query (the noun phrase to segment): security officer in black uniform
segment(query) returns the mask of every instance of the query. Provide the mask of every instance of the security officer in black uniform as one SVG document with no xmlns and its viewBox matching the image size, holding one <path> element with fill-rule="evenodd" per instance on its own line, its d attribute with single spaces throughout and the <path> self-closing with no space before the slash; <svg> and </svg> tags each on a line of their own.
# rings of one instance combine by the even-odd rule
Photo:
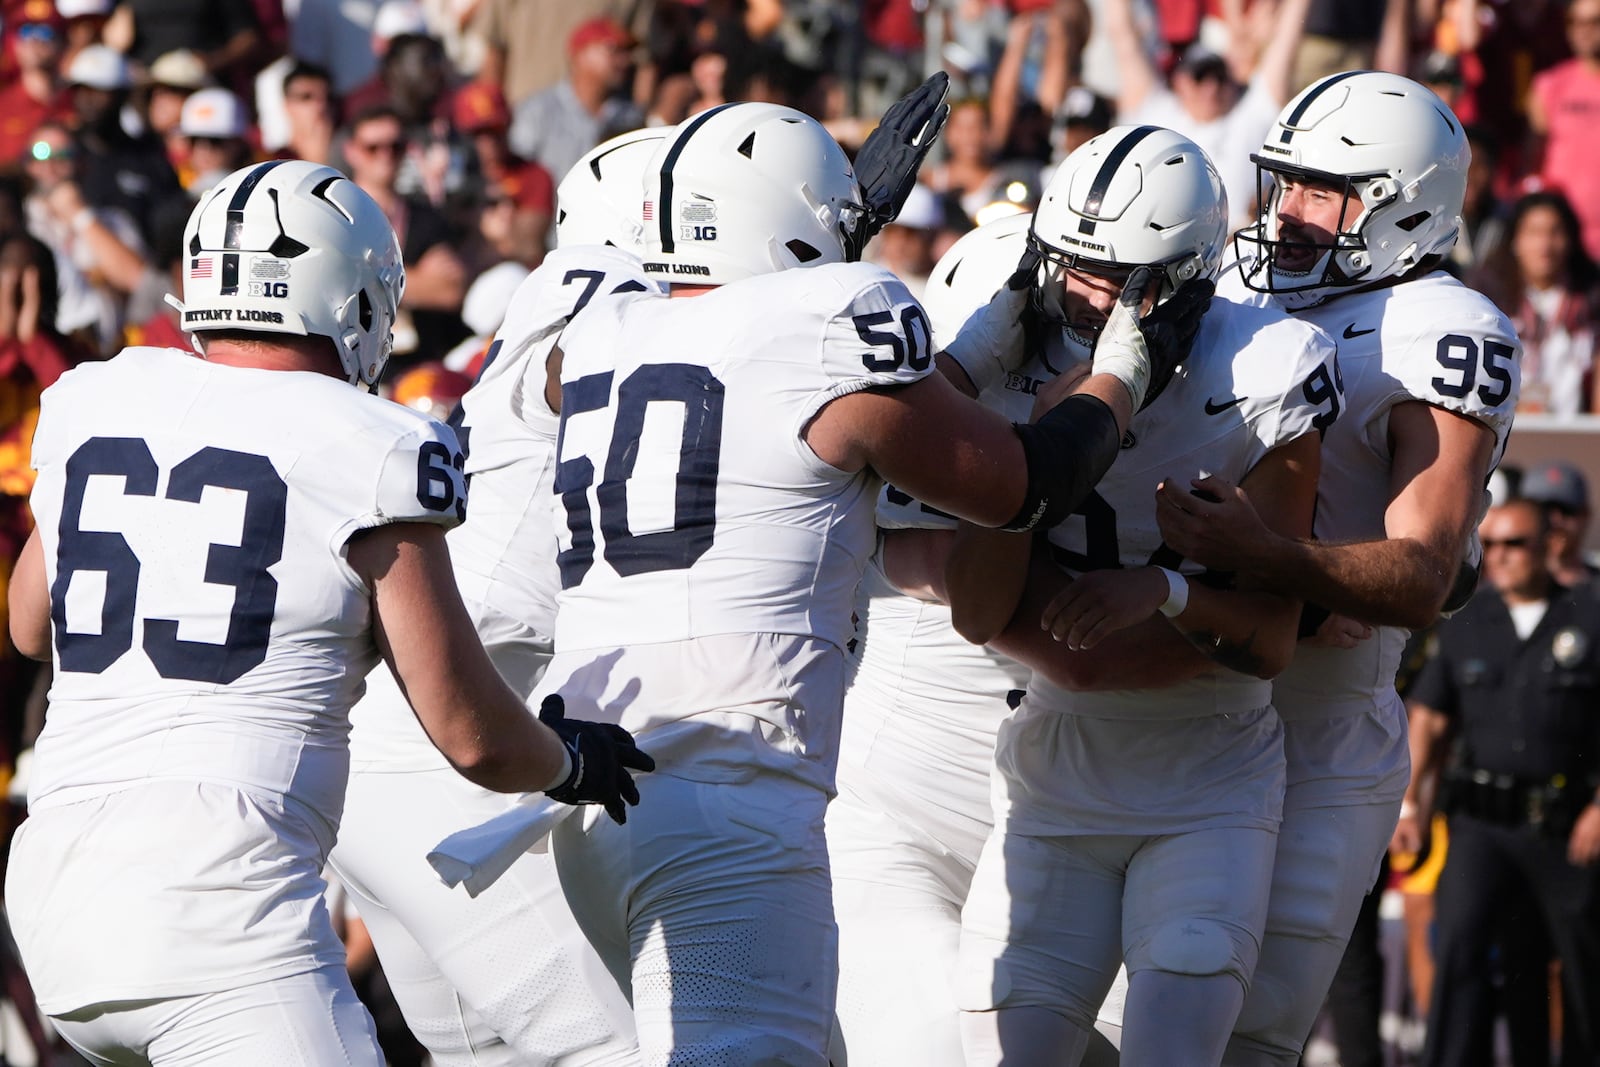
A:
<svg viewBox="0 0 1600 1067">
<path fill-rule="evenodd" d="M 1403 803 L 1397 837 L 1420 836 L 1429 821 L 1428 800 L 1448 735 L 1456 735 L 1456 757 L 1439 784 L 1439 803 L 1449 818 L 1450 852 L 1436 891 L 1436 976 L 1424 1067 L 1465 1067 L 1492 1062 L 1491 944 L 1528 922 L 1542 924 L 1562 965 L 1564 996 L 1562 1067 L 1591 1067 L 1600 1054 L 1600 822 L 1600 598 L 1560 587 L 1545 568 L 1546 518 L 1538 503 L 1515 498 L 1490 510 L 1481 526 L 1485 586 L 1461 612 L 1439 625 L 1437 656 L 1424 667 L 1411 694 L 1412 782 Z M 1542 954 L 1532 972 L 1511 976 L 1513 981 L 1546 983 Z"/>
</svg>

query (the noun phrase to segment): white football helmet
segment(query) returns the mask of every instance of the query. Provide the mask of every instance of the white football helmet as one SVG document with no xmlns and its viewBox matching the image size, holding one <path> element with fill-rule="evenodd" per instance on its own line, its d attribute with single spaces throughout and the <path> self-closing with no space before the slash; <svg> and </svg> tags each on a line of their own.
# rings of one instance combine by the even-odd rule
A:
<svg viewBox="0 0 1600 1067">
<path fill-rule="evenodd" d="M 1273 293 L 1289 309 L 1314 306 L 1353 286 L 1363 286 L 1408 272 L 1429 256 L 1446 254 L 1459 235 L 1470 151 L 1461 123 L 1433 92 L 1410 79 L 1381 71 L 1347 71 L 1319 79 L 1291 100 L 1271 127 L 1260 153 L 1252 156 L 1263 178 L 1272 180 L 1258 223 L 1241 231 L 1236 240 L 1246 284 L 1256 291 Z M 1358 196 L 1363 209 L 1354 219 L 1342 219 L 1332 242 L 1312 245 L 1322 253 L 1307 269 L 1292 272 L 1279 266 L 1279 186 L 1282 178 L 1321 181 Z"/>
<path fill-rule="evenodd" d="M 638 249 L 642 242 L 641 206 L 644 195 L 644 173 L 661 142 L 673 132 L 673 127 L 651 127 L 632 131 L 607 140 L 584 155 L 561 180 L 556 193 L 557 245 L 607 244 L 626 249 Z"/>
<path fill-rule="evenodd" d="M 644 216 L 646 269 L 676 283 L 721 284 L 776 271 L 852 260 L 852 239 L 863 220 L 862 197 L 851 165 L 842 148 L 815 119 L 791 108 L 765 103 L 732 103 L 708 110 L 685 121 L 660 146 L 645 175 Z"/>
<path fill-rule="evenodd" d="M 392 349 L 392 327 L 404 288 L 404 271 L 398 239 L 381 207 L 352 181 L 331 167 L 300 160 L 277 160 L 256 164 L 233 172 L 212 188 L 192 211 L 184 233 L 182 302 L 176 301 L 186 332 L 237 330 L 325 336 L 332 339 L 351 384 L 375 385 Z"/>
<path fill-rule="evenodd" d="M 1087 141 L 1066 158 L 1049 181 L 1033 218 L 1028 242 L 1043 258 L 1034 296 L 1044 318 L 1061 324 L 1080 341 L 1091 341 L 1094 330 L 1066 323 L 1060 295 L 1067 269 L 1096 273 L 1121 273 L 1138 266 L 1160 267 L 1161 282 L 1155 302 L 1165 301 L 1182 283 L 1197 277 L 1216 278 L 1226 241 L 1228 212 L 1225 189 L 1212 161 L 1193 141 L 1169 129 L 1148 125 L 1115 127 Z"/>
</svg>

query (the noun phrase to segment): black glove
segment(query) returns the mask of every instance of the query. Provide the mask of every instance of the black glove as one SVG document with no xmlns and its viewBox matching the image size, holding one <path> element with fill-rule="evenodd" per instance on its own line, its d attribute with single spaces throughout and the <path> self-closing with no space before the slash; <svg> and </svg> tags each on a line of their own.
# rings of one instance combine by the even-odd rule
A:
<svg viewBox="0 0 1600 1067">
<path fill-rule="evenodd" d="M 928 78 L 920 86 L 891 106 L 857 152 L 854 167 L 865 207 L 865 216 L 851 237 L 853 257 L 857 259 L 869 239 L 897 217 L 916 180 L 922 162 L 929 153 L 951 110 L 945 100 L 949 87 L 949 76 L 941 70 Z"/>
<path fill-rule="evenodd" d="M 542 701 L 538 719 L 557 733 L 571 758 L 573 769 L 566 781 L 546 791 L 545 795 L 565 804 L 601 804 L 612 819 L 619 824 L 626 823 L 626 806 L 639 804 L 640 794 L 627 770 L 646 772 L 656 769 L 654 759 L 637 748 L 630 733 L 619 725 L 566 719 L 564 700 L 559 694 L 551 694 Z"/>
<path fill-rule="evenodd" d="M 1148 354 L 1149 378 L 1138 410 L 1142 410 L 1155 400 L 1170 382 L 1177 368 L 1187 358 L 1215 290 L 1214 282 L 1205 278 L 1194 278 L 1184 283 L 1169 297 L 1141 319 L 1137 317 L 1137 309 L 1141 304 L 1152 277 L 1152 267 L 1138 267 L 1131 273 L 1118 303 L 1132 315 Z M 1101 340 L 1105 340 L 1109 330 L 1102 330 Z"/>
</svg>

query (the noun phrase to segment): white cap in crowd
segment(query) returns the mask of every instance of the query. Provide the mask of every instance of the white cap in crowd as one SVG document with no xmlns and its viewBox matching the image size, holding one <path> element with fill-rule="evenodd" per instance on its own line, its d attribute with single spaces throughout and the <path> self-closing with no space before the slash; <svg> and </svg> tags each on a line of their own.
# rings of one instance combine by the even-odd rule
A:
<svg viewBox="0 0 1600 1067">
<path fill-rule="evenodd" d="M 115 91 L 130 88 L 132 84 L 130 69 L 122 54 L 104 45 L 95 44 L 84 47 L 74 56 L 67 69 L 65 80 L 70 85 L 78 85 L 106 91 Z"/>
<path fill-rule="evenodd" d="M 178 130 L 183 136 L 221 139 L 240 138 L 246 134 L 249 124 L 243 104 L 237 96 L 229 90 L 220 88 L 207 88 L 193 93 L 183 103 Z"/>
</svg>

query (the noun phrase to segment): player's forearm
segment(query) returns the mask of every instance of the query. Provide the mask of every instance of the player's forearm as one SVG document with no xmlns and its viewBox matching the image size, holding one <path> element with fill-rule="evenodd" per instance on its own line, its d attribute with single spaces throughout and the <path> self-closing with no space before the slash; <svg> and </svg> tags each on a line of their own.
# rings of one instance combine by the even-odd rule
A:
<svg viewBox="0 0 1600 1067">
<path fill-rule="evenodd" d="M 31 534 L 13 570 L 8 591 L 9 628 L 13 642 L 22 654 L 32 659 L 46 661 L 51 658 L 51 629 L 49 593 L 47 588 L 42 546 L 37 528 Z"/>
<path fill-rule="evenodd" d="M 1180 634 L 1211 661 L 1230 670 L 1265 679 L 1273 678 L 1287 667 L 1293 657 L 1300 603 L 1271 593 L 1213 589 L 1191 581 L 1187 608 L 1170 621 Z"/>
<path fill-rule="evenodd" d="M 1038 624 L 1043 603 L 1032 603 L 1028 597 L 1014 620 L 987 646 L 1031 668 L 1036 674 L 1062 689 L 1079 692 L 1165 688 L 1201 675 L 1212 668 L 1211 662 L 1160 616 L 1107 636 L 1091 650 L 1073 651 Z"/>
<path fill-rule="evenodd" d="M 954 627 L 965 639 L 975 644 L 985 644 L 1004 630 L 1016 611 L 1028 578 L 1032 535 L 991 530 L 964 523 L 953 540 L 945 563 L 943 580 Z"/>
<path fill-rule="evenodd" d="M 1282 539 L 1251 568 L 1261 584 L 1372 625 L 1387 625 L 1419 629 L 1436 620 L 1458 570 L 1457 562 L 1411 538 L 1386 540 L 1337 544 Z"/>
</svg>

